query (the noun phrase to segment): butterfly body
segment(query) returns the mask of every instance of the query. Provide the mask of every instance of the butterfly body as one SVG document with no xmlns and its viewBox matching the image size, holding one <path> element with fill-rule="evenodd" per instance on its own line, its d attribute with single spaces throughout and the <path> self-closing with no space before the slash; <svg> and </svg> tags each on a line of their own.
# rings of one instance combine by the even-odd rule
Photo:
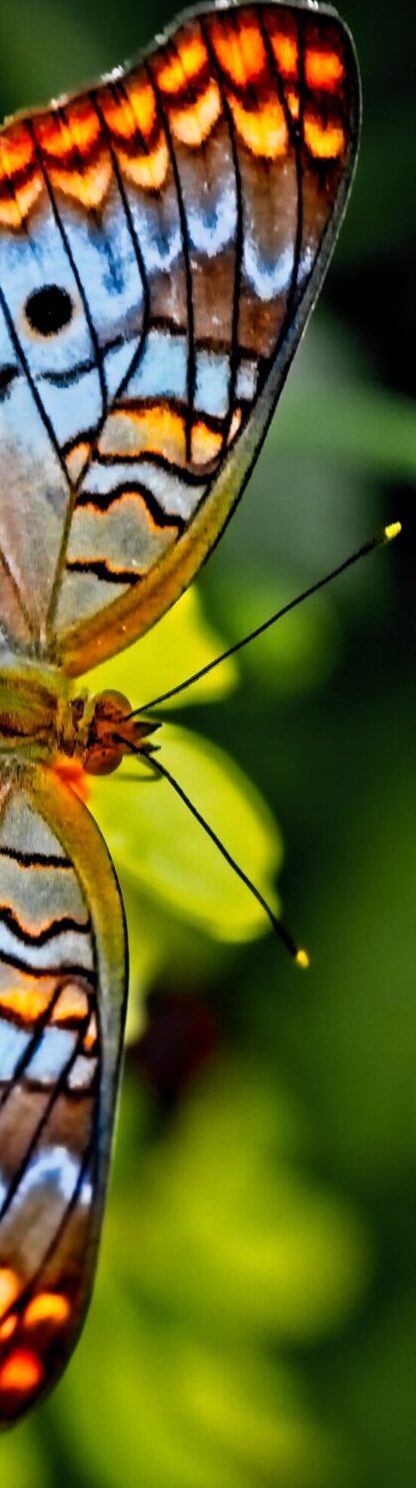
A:
<svg viewBox="0 0 416 1488">
<path fill-rule="evenodd" d="M 154 731 L 155 726 L 135 716 L 130 717 L 132 711 L 130 701 L 121 693 L 110 691 L 90 697 L 87 692 L 75 693 L 58 669 L 26 666 L 23 671 L 14 657 L 10 659 L 10 664 L 0 669 L 0 754 L 40 760 L 47 764 L 54 764 L 60 755 L 77 761 L 88 774 L 109 773 L 119 765 L 124 754 L 140 748 L 145 752 L 149 747 L 143 743 Z"/>
<path fill-rule="evenodd" d="M 358 73 L 351 39 L 334 11 L 323 6 L 265 3 L 222 5 L 188 13 L 146 57 L 75 97 L 9 122 L 0 135 L 0 1423 L 16 1421 L 55 1381 L 72 1351 L 90 1297 L 107 1179 L 124 1022 L 127 952 L 121 898 L 107 849 L 82 800 L 82 771 L 107 773 L 132 749 L 150 754 L 149 724 L 132 716 L 128 700 L 114 693 L 88 699 L 74 680 L 145 632 L 180 595 L 216 543 L 245 485 L 326 269 L 347 200 L 357 152 L 360 107 Z"/>
</svg>

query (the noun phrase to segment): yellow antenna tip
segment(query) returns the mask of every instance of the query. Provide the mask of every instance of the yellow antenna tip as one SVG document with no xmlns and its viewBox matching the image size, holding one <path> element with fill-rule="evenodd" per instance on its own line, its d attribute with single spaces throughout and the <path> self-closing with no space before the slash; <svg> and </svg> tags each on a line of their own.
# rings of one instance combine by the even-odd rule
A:
<svg viewBox="0 0 416 1488">
<path fill-rule="evenodd" d="M 296 955 L 296 963 L 300 968 L 304 969 L 308 969 L 310 965 L 310 959 L 308 954 L 305 949 L 300 949 Z"/>
<path fill-rule="evenodd" d="M 401 522 L 396 522 L 389 525 L 385 528 L 384 534 L 387 541 L 393 541 L 396 537 L 400 535 L 402 531 L 402 526 Z"/>
</svg>

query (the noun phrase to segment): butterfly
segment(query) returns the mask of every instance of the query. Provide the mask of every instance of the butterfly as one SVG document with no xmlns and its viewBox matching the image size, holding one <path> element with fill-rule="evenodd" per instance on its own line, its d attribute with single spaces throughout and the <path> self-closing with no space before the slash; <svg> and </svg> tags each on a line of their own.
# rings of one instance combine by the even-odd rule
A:
<svg viewBox="0 0 416 1488">
<path fill-rule="evenodd" d="M 89 812 L 55 764 L 62 755 L 92 772 L 112 770 L 130 749 L 150 752 L 149 723 L 132 715 L 128 701 L 115 693 L 87 699 L 73 680 L 139 637 L 176 601 L 216 543 L 245 485 L 326 269 L 349 193 L 358 147 L 360 103 L 357 65 L 351 37 L 334 11 L 314 4 L 243 3 L 191 10 L 144 58 L 79 95 L 10 121 L 0 137 L 0 1422 L 16 1422 L 58 1379 L 81 1329 L 91 1293 L 107 1183 L 125 1016 L 127 948 L 122 899 L 107 849 Z"/>
</svg>

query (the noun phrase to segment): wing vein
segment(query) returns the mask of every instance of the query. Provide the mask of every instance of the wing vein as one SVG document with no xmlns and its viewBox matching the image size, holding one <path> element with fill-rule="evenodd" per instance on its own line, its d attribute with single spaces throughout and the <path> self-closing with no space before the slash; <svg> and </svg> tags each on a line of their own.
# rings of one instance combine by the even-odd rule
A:
<svg viewBox="0 0 416 1488">
<path fill-rule="evenodd" d="M 259 21 L 271 74 L 275 81 L 278 98 L 284 113 L 287 129 L 295 154 L 295 160 L 297 199 L 296 230 L 293 252 L 293 262 L 291 279 L 283 321 L 274 354 L 276 359 L 284 341 L 293 316 L 293 310 L 297 287 L 303 236 L 303 170 L 301 154 L 301 143 L 303 135 L 304 98 L 305 88 L 304 55 L 303 33 L 296 22 L 298 40 L 299 58 L 299 118 L 296 124 L 293 120 L 288 106 L 284 88 L 262 12 L 259 7 Z"/>
<path fill-rule="evenodd" d="M 87 1146 L 73 1193 L 70 1198 L 55 1233 L 52 1237 L 36 1270 L 19 1295 L 18 1304 L 20 1313 L 22 1313 L 29 1299 L 38 1287 L 42 1276 L 50 1260 L 57 1248 L 69 1219 L 78 1201 L 93 1151 L 97 1144 L 97 1121 L 95 1121 L 93 1135 Z M 12 1302 L 7 1311 L 2 1314 L 2 1323 L 6 1320 L 10 1313 L 15 1310 L 16 1303 Z"/>
<path fill-rule="evenodd" d="M 132 214 L 116 153 L 114 149 L 106 119 L 98 102 L 96 94 L 90 93 L 90 100 L 99 120 L 108 149 L 123 208 L 142 285 L 144 302 L 142 327 L 138 346 L 133 354 L 131 362 L 125 374 L 117 391 L 117 399 L 122 396 L 129 381 L 137 369 L 142 355 L 148 331 L 150 315 L 150 293 L 144 259 L 135 228 Z M 128 96 L 121 83 L 118 90 L 123 94 L 126 105 L 129 105 Z"/>
<path fill-rule="evenodd" d="M 240 308 L 244 231 L 243 196 L 235 128 L 230 108 L 226 97 L 222 79 L 210 38 L 208 28 L 201 17 L 200 23 L 212 68 L 218 83 L 228 131 L 235 181 L 237 218 L 236 222 L 234 278 L 230 356 L 230 374 L 228 394 L 229 407 L 224 427 L 223 442 L 223 453 L 225 452 L 232 419 L 234 401 L 238 367 Z"/>
<path fill-rule="evenodd" d="M 26 625 L 33 640 L 35 642 L 37 638 L 33 623 L 16 580 L 11 569 L 5 554 L 2 548 L 0 548 L 0 564 L 2 565 L 7 578 L 12 586 L 16 601 Z M 1 623 L 5 631 L 10 642 L 11 649 L 15 648 L 7 625 L 2 614 L 1 619 Z"/>
<path fill-rule="evenodd" d="M 16 1170 L 8 1187 L 7 1194 L 0 1209 L 0 1223 L 2 1222 L 18 1190 L 43 1131 L 46 1126 L 55 1103 L 64 1088 L 67 1079 L 80 1053 L 90 1017 L 90 1007 L 86 1016 L 80 1021 L 78 1035 L 72 1052 L 58 1078 L 54 1083 L 50 1096 L 29 1142 L 25 1150 L 24 1157 Z"/>
<path fill-rule="evenodd" d="M 36 155 L 55 222 L 66 254 L 77 285 L 89 330 L 100 384 L 102 411 L 101 419 L 104 423 L 107 412 L 107 392 L 105 380 L 102 355 L 89 304 L 59 209 L 51 182 L 46 171 L 32 122 L 28 121 Z M 66 463 L 60 451 L 61 463 L 65 471 L 70 493 L 61 544 L 51 594 L 46 623 L 49 634 L 53 627 L 63 574 L 75 500 L 76 489 L 69 480 Z"/>
<path fill-rule="evenodd" d="M 65 478 L 66 484 L 70 490 L 70 483 L 64 459 L 58 443 L 52 423 L 45 409 L 36 384 L 31 372 L 30 365 L 22 346 L 2 285 L 0 283 L 0 302 L 14 349 L 19 359 L 35 403 Z"/>
<path fill-rule="evenodd" d="M 187 220 L 180 175 L 168 119 L 154 71 L 147 61 L 145 66 L 157 99 L 160 114 L 163 124 L 176 193 L 184 262 L 186 292 L 188 332 L 186 429 L 186 458 L 190 463 L 192 459 L 192 433 L 196 386 L 196 362 L 192 272 Z"/>
</svg>

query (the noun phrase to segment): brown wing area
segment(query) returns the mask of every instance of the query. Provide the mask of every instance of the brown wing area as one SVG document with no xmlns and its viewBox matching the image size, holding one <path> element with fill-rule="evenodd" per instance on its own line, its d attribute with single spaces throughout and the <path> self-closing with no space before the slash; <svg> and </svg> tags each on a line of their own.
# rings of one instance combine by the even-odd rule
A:
<svg viewBox="0 0 416 1488">
<path fill-rule="evenodd" d="M 102 1213 L 114 1097 L 114 1079 L 119 1059 L 122 1030 L 117 992 L 119 964 L 111 966 L 113 997 L 111 1071 L 102 1047 L 109 1030 L 95 908 L 69 849 L 68 818 L 78 840 L 77 854 L 82 859 L 85 848 L 85 812 L 61 786 L 43 787 L 38 769 L 28 771 L 24 787 L 10 776 L 3 781 L 0 828 L 0 1425 L 13 1423 L 54 1383 L 69 1359 L 90 1298 Z M 106 879 L 105 913 L 114 912 L 114 885 L 97 832 L 93 830 L 93 850 Z M 54 819 L 56 804 L 62 805 L 65 845 Z"/>
<path fill-rule="evenodd" d="M 17 523 L 15 505 L 0 504 L 0 546 L 12 572 L 2 609 L 6 631 L 29 650 L 28 623 L 42 652 L 77 674 L 128 643 L 158 618 L 189 581 L 215 541 L 245 481 L 325 269 L 345 203 L 357 150 L 359 87 L 351 39 L 333 12 L 278 4 L 233 6 L 189 15 L 149 58 L 91 91 L 46 113 L 17 121 L 3 134 L 0 155 L 0 307 L 19 372 L 10 377 L 3 412 L 9 430 L 23 372 L 28 376 L 33 422 L 38 431 L 40 481 L 25 485 L 25 451 L 19 446 L 18 481 L 25 512 L 36 500 L 41 556 L 35 559 L 25 525 Z M 17 242 L 22 254 L 23 234 L 34 240 L 39 271 L 37 287 L 23 307 L 31 341 L 27 344 L 8 289 Z M 45 581 L 34 604 L 34 564 L 41 568 L 44 550 Z M 48 503 L 40 486 L 47 445 Z M 2 236 L 6 244 L 6 276 L 1 276 Z M 19 594 L 22 601 L 18 636 L 15 615 Z"/>
</svg>

